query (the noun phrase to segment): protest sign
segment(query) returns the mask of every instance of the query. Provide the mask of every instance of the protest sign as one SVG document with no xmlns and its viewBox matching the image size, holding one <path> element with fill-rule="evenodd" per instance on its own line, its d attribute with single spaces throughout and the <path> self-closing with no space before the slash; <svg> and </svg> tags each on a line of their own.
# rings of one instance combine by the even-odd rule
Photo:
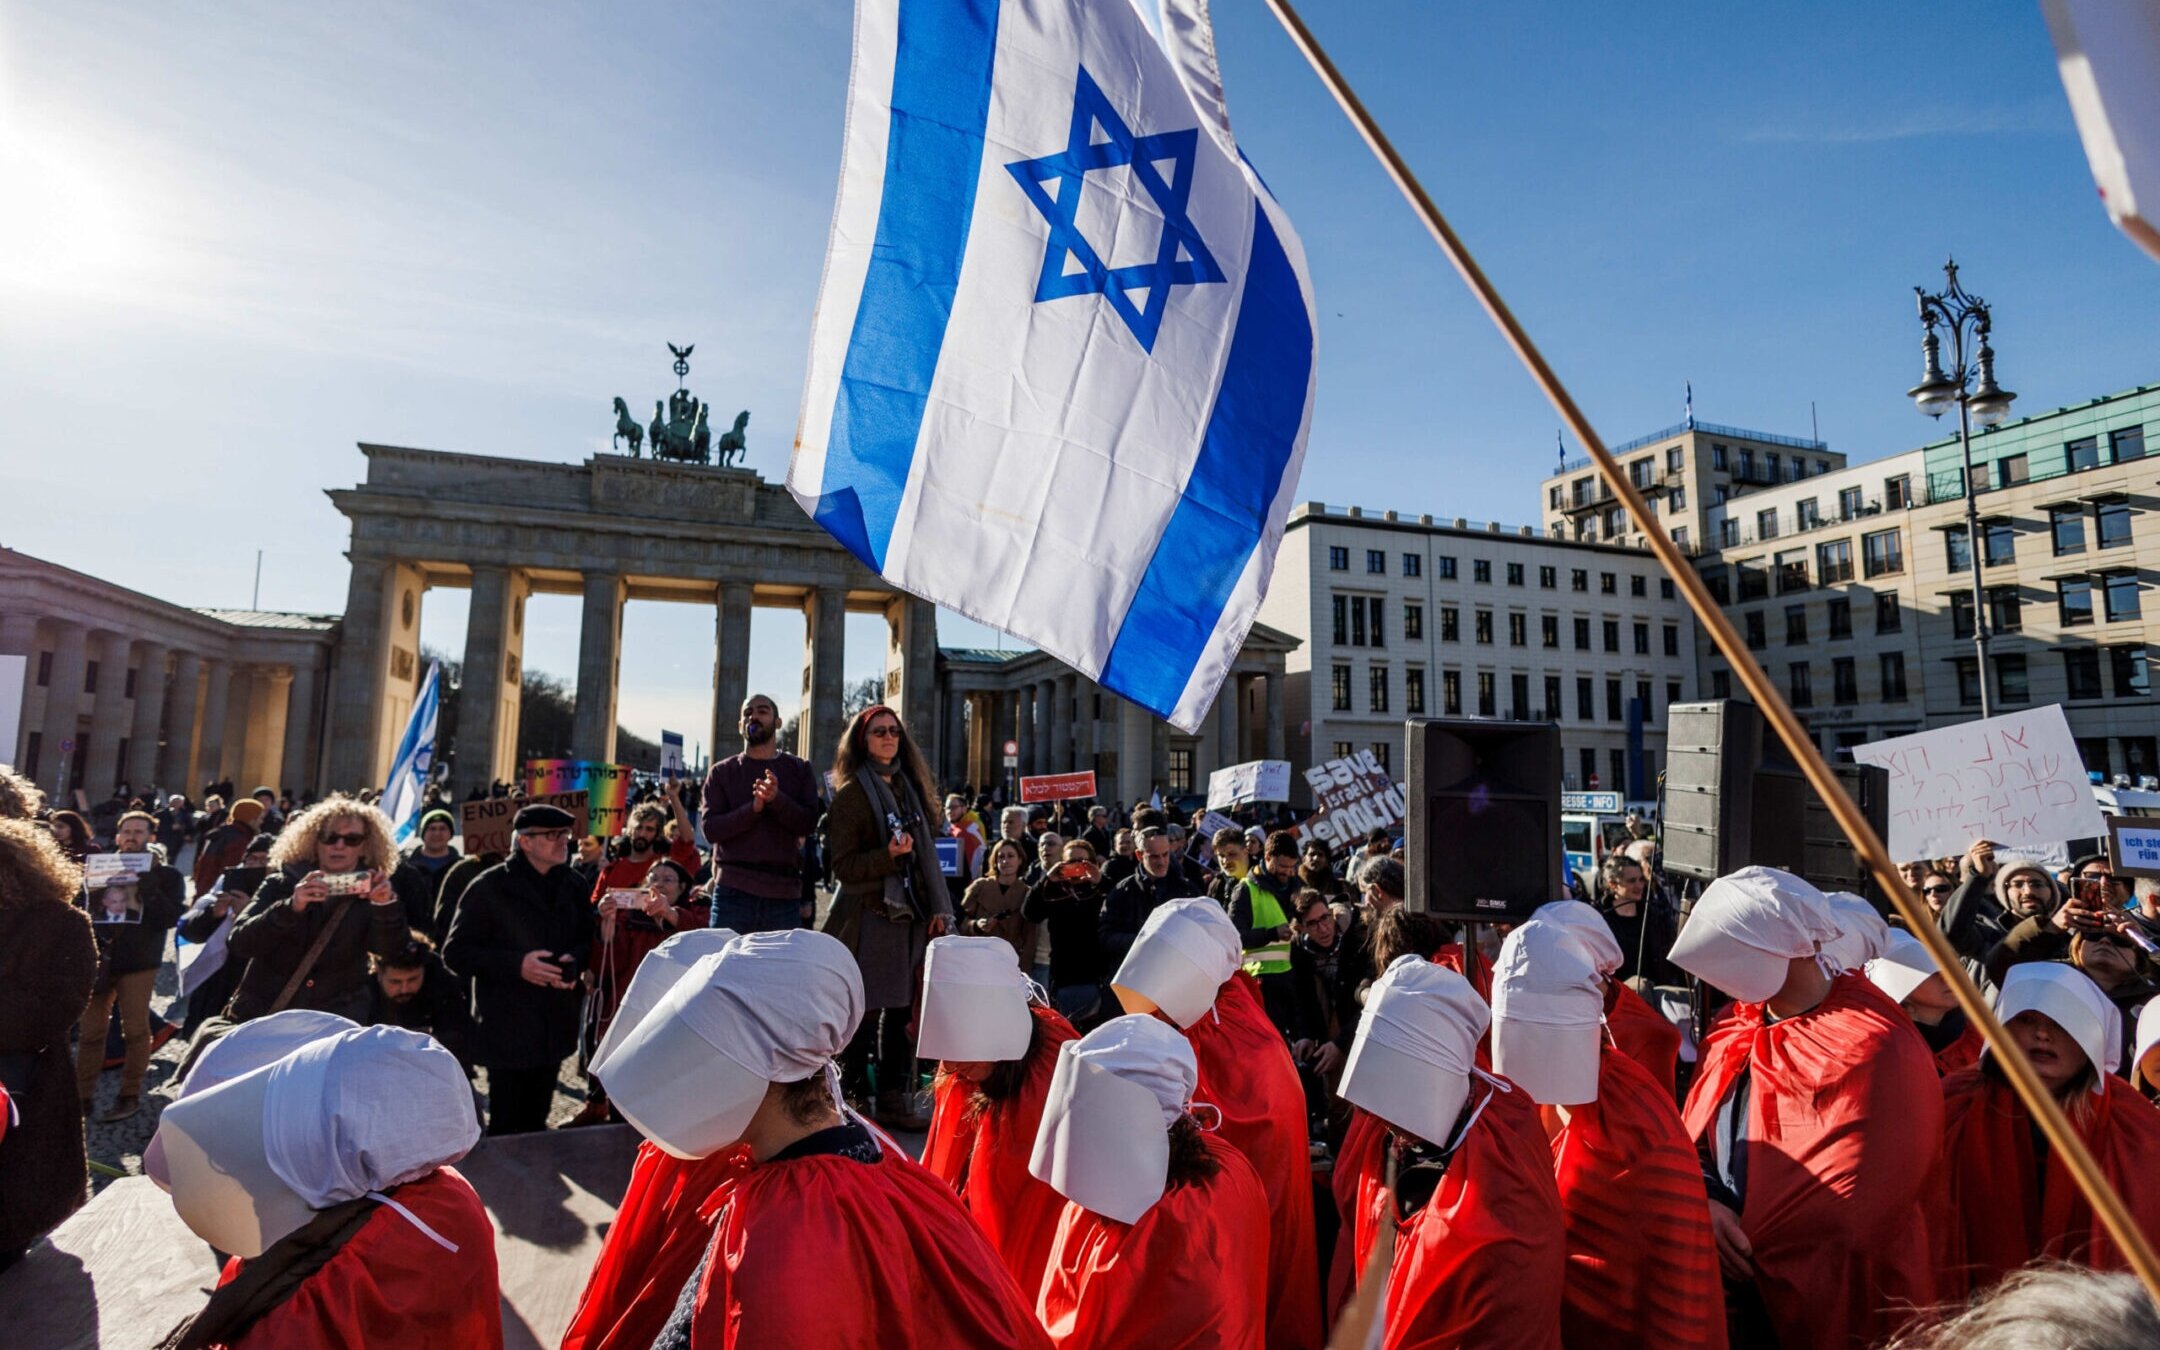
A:
<svg viewBox="0 0 2160 1350">
<path fill-rule="evenodd" d="M 2059 704 L 1855 746 L 1854 759 L 1889 770 L 1888 849 L 1897 860 L 1957 856 L 1982 838 L 2016 850 L 2104 834 L 2104 825 L 2081 759 Z"/>
<path fill-rule="evenodd" d="M 963 855 L 962 844 L 959 838 L 950 835 L 935 837 L 932 842 L 941 874 L 948 877 L 958 877 L 961 873 Z"/>
<path fill-rule="evenodd" d="M 682 733 L 662 729 L 661 734 L 659 772 L 662 779 L 671 779 L 685 776 L 684 752 L 684 739 Z"/>
<path fill-rule="evenodd" d="M 2160 821 L 2143 818 L 2123 817 L 2106 817 L 2110 840 L 2110 855 L 2116 876 L 2160 878 Z"/>
<path fill-rule="evenodd" d="M 1320 811 L 1301 826 L 1302 832 L 1322 839 L 1338 850 L 1356 844 L 1374 829 L 1397 829 L 1405 818 L 1407 805 L 1403 792 L 1369 749 L 1353 757 L 1330 760 L 1305 772 Z"/>
<path fill-rule="evenodd" d="M 587 834 L 607 838 L 621 834 L 625 830 L 634 771 L 629 765 L 570 760 L 531 760 L 526 763 L 526 790 L 536 799 L 546 794 L 581 791 L 586 794 L 589 820 Z"/>
<path fill-rule="evenodd" d="M 1235 821 L 1229 816 L 1216 811 L 1210 811 L 1200 817 L 1195 826 L 1202 837 L 1210 839 L 1222 830 L 1238 828 Z"/>
<path fill-rule="evenodd" d="M 1212 810 L 1228 810 L 1258 801 L 1279 802 L 1288 800 L 1290 764 L 1286 761 L 1262 760 L 1232 765 L 1210 774 L 1206 806 Z"/>
<path fill-rule="evenodd" d="M 533 803 L 557 806 L 582 819 L 588 816 L 586 793 L 578 791 L 534 796 L 523 802 L 506 797 L 493 797 L 463 802 L 460 807 L 460 829 L 463 851 L 468 855 L 493 852 L 508 852 L 515 813 L 521 805 Z"/>
<path fill-rule="evenodd" d="M 139 879 L 150 871 L 154 859 L 146 852 L 91 854 L 83 860 L 83 893 L 93 924 L 135 924 L 141 922 L 142 915 L 139 888 Z"/>
<path fill-rule="evenodd" d="M 1021 803 L 1032 803 L 1093 798 L 1096 794 L 1096 777 L 1093 770 L 1076 773 L 1023 777 L 1019 781 Z"/>
</svg>

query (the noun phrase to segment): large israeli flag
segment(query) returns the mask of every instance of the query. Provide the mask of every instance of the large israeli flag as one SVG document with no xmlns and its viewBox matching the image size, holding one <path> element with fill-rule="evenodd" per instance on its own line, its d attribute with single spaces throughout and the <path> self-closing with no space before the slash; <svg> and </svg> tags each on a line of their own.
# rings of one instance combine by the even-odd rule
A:
<svg viewBox="0 0 2160 1350">
<path fill-rule="evenodd" d="M 1238 150 L 1229 128 L 1203 0 L 1166 0 L 1151 14 L 1120 0 L 860 0 L 840 184 L 788 486 L 807 511 L 867 565 L 897 586 L 1023 638 L 1186 730 L 1197 730 L 1250 626 L 1267 585 L 1303 457 L 1315 379 L 1314 310 L 1301 248 L 1286 216 Z"/>
<path fill-rule="evenodd" d="M 401 844 L 411 837 L 417 825 L 434 762 L 440 701 L 440 664 L 431 662 L 420 688 L 394 758 L 394 762 L 378 806 L 392 822 L 394 839 Z"/>
</svg>

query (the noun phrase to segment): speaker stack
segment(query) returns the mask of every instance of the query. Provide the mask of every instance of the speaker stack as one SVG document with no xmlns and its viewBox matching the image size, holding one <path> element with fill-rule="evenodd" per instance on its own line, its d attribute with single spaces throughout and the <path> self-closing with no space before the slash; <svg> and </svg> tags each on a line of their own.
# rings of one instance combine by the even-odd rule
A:
<svg viewBox="0 0 2160 1350">
<path fill-rule="evenodd" d="M 1552 724 L 1441 719 L 1406 723 L 1408 751 L 1407 905 L 1455 922 L 1517 923 L 1539 906 L 1563 895 L 1559 799 L 1563 757 L 1558 728 Z"/>
</svg>

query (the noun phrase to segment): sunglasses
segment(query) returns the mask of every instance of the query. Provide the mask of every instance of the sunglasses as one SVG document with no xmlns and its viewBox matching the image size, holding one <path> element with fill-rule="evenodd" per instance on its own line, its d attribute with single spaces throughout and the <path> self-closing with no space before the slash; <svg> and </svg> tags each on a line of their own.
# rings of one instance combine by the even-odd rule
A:
<svg viewBox="0 0 2160 1350">
<path fill-rule="evenodd" d="M 366 831 L 354 831 L 352 832 L 328 832 L 319 836 L 319 842 L 325 845 L 355 847 L 365 844 L 368 837 Z"/>
<path fill-rule="evenodd" d="M 566 829 L 550 829 L 548 830 L 530 830 L 521 832 L 521 837 L 528 839 L 552 842 L 567 842 L 571 836 L 571 832 Z"/>
<path fill-rule="evenodd" d="M 895 723 L 887 723 L 870 726 L 865 729 L 866 736 L 878 737 L 882 738 L 889 737 L 897 738 L 900 734 L 900 727 Z"/>
<path fill-rule="evenodd" d="M 1940 885 L 1922 887 L 1922 894 L 1928 896 L 1946 896 L 1954 892 L 1954 886 L 1944 884 Z"/>
</svg>

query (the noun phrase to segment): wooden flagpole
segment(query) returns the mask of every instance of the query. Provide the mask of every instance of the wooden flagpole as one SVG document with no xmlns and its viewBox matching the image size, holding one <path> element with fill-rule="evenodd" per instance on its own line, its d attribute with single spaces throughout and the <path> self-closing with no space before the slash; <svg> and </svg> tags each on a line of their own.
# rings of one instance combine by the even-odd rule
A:
<svg viewBox="0 0 2160 1350">
<path fill-rule="evenodd" d="M 1621 499 L 1659 561 L 1855 849 L 1943 974 L 1967 1018 L 1981 1029 L 1992 1052 L 2150 1295 L 2160 1304 L 2160 1260 L 2027 1060 L 2009 1037 L 1941 931 L 1899 873 L 1884 844 L 1839 785 L 1816 746 L 1729 621 L 1458 236 L 1287 0 L 1266 2 L 1571 431 L 1589 453 L 1606 485 Z"/>
</svg>

